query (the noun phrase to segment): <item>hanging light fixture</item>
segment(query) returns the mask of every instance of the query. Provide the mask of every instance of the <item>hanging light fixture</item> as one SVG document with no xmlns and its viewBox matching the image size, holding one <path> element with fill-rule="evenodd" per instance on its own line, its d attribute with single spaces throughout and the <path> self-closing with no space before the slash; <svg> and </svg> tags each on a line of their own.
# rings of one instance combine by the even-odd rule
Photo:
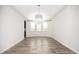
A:
<svg viewBox="0 0 79 59">
<path fill-rule="evenodd" d="M 37 4 L 37 11 L 29 15 L 28 20 L 28 21 L 32 22 L 33 21 L 37 23 L 40 23 L 44 21 L 49 21 L 46 19 L 48 19 L 47 15 L 40 10 L 41 9 L 39 4 L 38 6 Z"/>
<path fill-rule="evenodd" d="M 43 18 L 41 14 L 37 14 L 35 17 L 35 19 L 42 19 Z"/>
<path fill-rule="evenodd" d="M 38 14 L 35 15 L 35 19 L 43 19 L 43 17 L 41 13 L 40 12 L 40 5 L 36 5 L 38 6 Z"/>
</svg>

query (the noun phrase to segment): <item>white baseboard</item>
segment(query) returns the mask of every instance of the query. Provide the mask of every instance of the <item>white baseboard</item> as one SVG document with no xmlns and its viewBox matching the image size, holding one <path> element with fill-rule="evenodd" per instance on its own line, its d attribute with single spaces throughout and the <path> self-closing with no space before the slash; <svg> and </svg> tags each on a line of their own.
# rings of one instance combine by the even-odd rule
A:
<svg viewBox="0 0 79 59">
<path fill-rule="evenodd" d="M 17 44 L 23 40 L 24 40 L 24 38 L 19 40 L 17 41 L 19 42 L 16 42 L 8 47 L 1 51 L 0 50 L 0 54 L 6 51 L 12 47 Z"/>
<path fill-rule="evenodd" d="M 78 54 L 79 52 L 79 51 L 77 51 L 66 44 L 58 40 L 56 40 L 58 38 L 51 37 L 53 38 L 57 41 L 68 48 L 74 52 Z"/>
</svg>

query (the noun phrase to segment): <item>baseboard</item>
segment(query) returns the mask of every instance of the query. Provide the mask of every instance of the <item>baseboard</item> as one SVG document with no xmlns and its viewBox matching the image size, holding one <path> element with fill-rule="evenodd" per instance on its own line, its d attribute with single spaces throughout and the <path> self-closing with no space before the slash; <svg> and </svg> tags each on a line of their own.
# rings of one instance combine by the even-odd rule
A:
<svg viewBox="0 0 79 59">
<path fill-rule="evenodd" d="M 62 42 L 58 41 L 59 42 L 63 45 L 70 49 L 71 50 L 76 53 L 77 53 L 79 52 L 74 49 L 70 47 Z"/>
<path fill-rule="evenodd" d="M 54 38 L 55 40 L 58 41 L 61 44 L 68 48 L 69 49 L 76 53 L 77 55 L 79 52 L 65 44 L 64 43 L 58 40 L 56 40 L 56 38 Z M 53 37 L 52 37 L 53 38 Z"/>
<path fill-rule="evenodd" d="M 22 39 L 17 42 L 16 42 L 7 48 L 1 51 L 0 52 L 1 55 L 3 53 L 12 47 L 17 44 L 23 40 L 24 40 L 24 38 Z"/>
</svg>

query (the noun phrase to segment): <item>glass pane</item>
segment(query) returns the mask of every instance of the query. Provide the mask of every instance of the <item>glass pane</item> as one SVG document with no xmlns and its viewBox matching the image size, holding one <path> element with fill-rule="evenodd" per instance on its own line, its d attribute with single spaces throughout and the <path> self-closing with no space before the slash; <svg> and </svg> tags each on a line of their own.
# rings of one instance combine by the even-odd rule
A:
<svg viewBox="0 0 79 59">
<path fill-rule="evenodd" d="M 37 24 L 37 31 L 41 31 L 41 24 Z"/>
<path fill-rule="evenodd" d="M 33 22 L 31 22 L 31 26 L 30 30 L 33 31 L 35 31 L 35 23 Z"/>
<path fill-rule="evenodd" d="M 47 31 L 48 24 L 46 23 L 48 22 L 43 22 L 43 31 Z"/>
</svg>

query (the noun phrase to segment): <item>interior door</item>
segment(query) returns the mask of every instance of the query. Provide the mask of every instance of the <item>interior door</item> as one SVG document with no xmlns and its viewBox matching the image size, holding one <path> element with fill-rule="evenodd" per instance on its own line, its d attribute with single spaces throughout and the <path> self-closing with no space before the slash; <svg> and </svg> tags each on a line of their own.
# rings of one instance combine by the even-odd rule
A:
<svg viewBox="0 0 79 59">
<path fill-rule="evenodd" d="M 24 20 L 24 38 L 26 38 L 26 20 Z"/>
</svg>

